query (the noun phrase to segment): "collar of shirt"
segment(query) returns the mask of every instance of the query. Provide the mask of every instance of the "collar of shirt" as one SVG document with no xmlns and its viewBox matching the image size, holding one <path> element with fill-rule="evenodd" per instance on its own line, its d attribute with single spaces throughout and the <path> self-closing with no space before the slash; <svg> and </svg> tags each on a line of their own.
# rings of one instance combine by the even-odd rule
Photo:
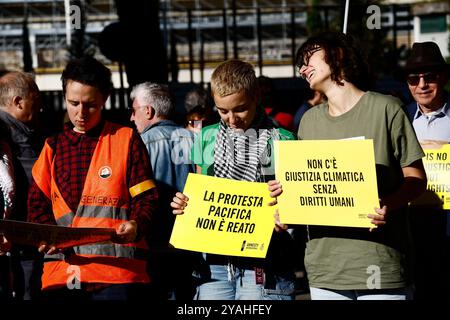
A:
<svg viewBox="0 0 450 320">
<path fill-rule="evenodd" d="M 142 134 L 147 131 L 151 129 L 152 128 L 159 126 L 176 126 L 176 124 L 171 120 L 162 120 L 150 125 L 145 128 L 141 134 Z"/>
<path fill-rule="evenodd" d="M 446 116 L 450 118 L 450 108 L 448 102 L 444 102 L 446 103 L 442 107 L 431 114 L 432 115 L 423 113 L 418 104 L 419 103 L 416 103 L 417 107 L 416 113 L 414 117 L 415 120 L 421 116 L 436 117 L 442 117 Z"/>
<path fill-rule="evenodd" d="M 83 137 L 86 138 L 98 139 L 103 129 L 105 123 L 106 122 L 102 119 L 98 125 L 87 132 L 85 133 L 80 133 L 73 130 L 74 126 L 71 122 L 66 123 L 64 126 L 64 134 L 73 146 L 74 145 L 78 144 Z"/>
</svg>

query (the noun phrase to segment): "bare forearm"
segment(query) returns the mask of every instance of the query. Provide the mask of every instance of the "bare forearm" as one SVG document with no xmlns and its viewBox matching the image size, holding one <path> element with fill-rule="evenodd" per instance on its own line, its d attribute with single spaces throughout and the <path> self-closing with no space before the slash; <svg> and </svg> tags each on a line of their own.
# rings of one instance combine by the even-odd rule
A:
<svg viewBox="0 0 450 320">
<path fill-rule="evenodd" d="M 380 207 L 386 205 L 389 209 L 389 211 L 398 209 L 398 208 L 406 206 L 410 202 L 418 197 L 426 190 L 426 186 L 427 182 L 426 179 L 415 177 L 405 177 L 405 180 L 401 187 L 395 192 L 381 199 Z"/>
<path fill-rule="evenodd" d="M 406 205 L 418 197 L 426 190 L 427 180 L 423 164 L 421 159 L 414 162 L 408 166 L 402 168 L 404 178 L 404 182 L 397 191 L 381 199 L 380 207 L 386 205 L 389 211 L 397 209 Z"/>
</svg>

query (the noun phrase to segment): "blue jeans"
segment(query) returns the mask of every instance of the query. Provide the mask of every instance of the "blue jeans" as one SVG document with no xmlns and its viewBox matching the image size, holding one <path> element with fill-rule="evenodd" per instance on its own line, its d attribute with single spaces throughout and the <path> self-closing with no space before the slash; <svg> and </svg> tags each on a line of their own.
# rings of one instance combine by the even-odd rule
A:
<svg viewBox="0 0 450 320">
<path fill-rule="evenodd" d="M 412 290 L 408 287 L 405 288 L 389 289 L 357 290 L 334 290 L 319 288 L 310 287 L 311 300 L 411 300 L 412 294 Z"/>
<path fill-rule="evenodd" d="M 267 288 L 267 285 L 256 283 L 256 275 L 254 270 L 242 269 L 229 265 L 210 265 L 211 279 L 197 287 L 196 300 L 294 300 L 294 278 L 289 276 L 275 276 L 273 288 Z M 263 278 L 266 279 L 267 275 L 265 272 Z"/>
</svg>

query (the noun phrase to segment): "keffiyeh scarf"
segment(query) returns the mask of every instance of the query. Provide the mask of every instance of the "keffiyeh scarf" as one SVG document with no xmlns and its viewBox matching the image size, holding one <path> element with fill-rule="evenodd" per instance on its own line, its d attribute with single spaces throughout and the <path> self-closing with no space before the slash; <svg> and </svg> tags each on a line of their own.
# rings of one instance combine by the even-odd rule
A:
<svg viewBox="0 0 450 320">
<path fill-rule="evenodd" d="M 269 160 L 271 151 L 268 143 L 270 138 L 274 138 L 278 137 L 278 132 L 274 127 L 273 123 L 265 116 L 264 110 L 258 110 L 252 125 L 246 131 L 233 129 L 229 128 L 223 120 L 220 121 L 219 130 L 216 139 L 214 154 L 214 172 L 216 177 L 229 178 L 229 179 L 247 181 L 264 181 L 262 166 Z"/>
</svg>

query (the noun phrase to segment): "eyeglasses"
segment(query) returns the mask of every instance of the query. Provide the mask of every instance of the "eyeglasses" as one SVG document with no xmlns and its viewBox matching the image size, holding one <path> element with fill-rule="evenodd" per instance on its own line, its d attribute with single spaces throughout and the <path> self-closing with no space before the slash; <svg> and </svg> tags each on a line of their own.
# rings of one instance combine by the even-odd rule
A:
<svg viewBox="0 0 450 320">
<path fill-rule="evenodd" d="M 438 73 L 430 72 L 429 73 L 419 74 L 411 74 L 407 76 L 407 83 L 412 86 L 416 86 L 419 84 L 420 80 L 420 78 L 423 78 L 425 83 L 435 83 L 437 82 L 439 78 L 439 74 Z"/>
<path fill-rule="evenodd" d="M 309 63 L 310 58 L 314 55 L 313 54 L 321 50 L 322 50 L 322 48 L 318 46 L 317 46 L 307 51 L 304 52 L 296 58 L 296 65 L 298 69 L 299 72 L 303 66 L 307 66 Z"/>
</svg>

